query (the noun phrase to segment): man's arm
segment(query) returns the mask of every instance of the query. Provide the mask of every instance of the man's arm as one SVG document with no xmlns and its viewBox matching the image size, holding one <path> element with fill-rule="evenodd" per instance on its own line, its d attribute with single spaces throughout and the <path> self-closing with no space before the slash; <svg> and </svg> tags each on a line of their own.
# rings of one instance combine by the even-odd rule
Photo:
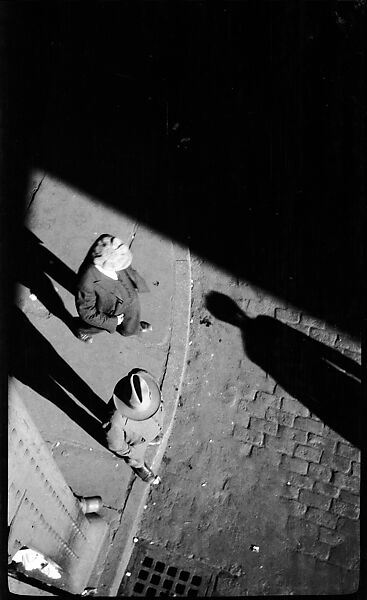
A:
<svg viewBox="0 0 367 600">
<path fill-rule="evenodd" d="M 111 451 L 118 456 L 124 458 L 127 464 L 132 467 L 141 467 L 142 462 L 140 453 L 142 452 L 138 450 L 138 446 L 133 447 L 128 444 L 126 434 L 124 427 L 124 419 L 116 409 L 106 429 L 106 435 L 107 445 L 110 451 Z"/>
<path fill-rule="evenodd" d="M 128 267 L 125 271 L 133 283 L 139 293 L 143 293 L 148 292 L 150 291 L 148 286 L 146 282 L 142 276 L 133 268 L 132 267 Z"/>
<path fill-rule="evenodd" d="M 97 296 L 95 291 L 86 287 L 78 289 L 76 293 L 76 305 L 78 313 L 82 320 L 91 325 L 109 331 L 110 333 L 114 333 L 119 322 L 117 317 L 110 317 L 97 310 Z"/>
</svg>

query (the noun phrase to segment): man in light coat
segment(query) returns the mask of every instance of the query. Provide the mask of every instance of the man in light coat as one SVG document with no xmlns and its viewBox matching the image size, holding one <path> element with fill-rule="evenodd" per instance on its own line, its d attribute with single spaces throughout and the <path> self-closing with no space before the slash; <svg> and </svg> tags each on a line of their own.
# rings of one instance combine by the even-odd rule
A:
<svg viewBox="0 0 367 600">
<path fill-rule="evenodd" d="M 163 403 L 159 387 L 153 376 L 147 371 L 140 369 L 134 369 L 116 385 L 112 398 L 109 404 L 111 411 L 111 416 L 108 422 L 103 425 L 106 435 L 107 446 L 114 454 L 125 459 L 125 461 L 142 480 L 156 486 L 160 480 L 145 463 L 145 454 L 149 445 L 159 443 L 162 436 L 163 420 Z"/>
</svg>

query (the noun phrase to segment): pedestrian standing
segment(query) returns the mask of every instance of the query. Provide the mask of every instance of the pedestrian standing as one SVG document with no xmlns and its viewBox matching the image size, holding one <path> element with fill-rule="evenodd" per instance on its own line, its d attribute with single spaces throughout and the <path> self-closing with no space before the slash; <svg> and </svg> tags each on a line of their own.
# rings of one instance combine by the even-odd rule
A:
<svg viewBox="0 0 367 600">
<path fill-rule="evenodd" d="M 77 311 L 80 318 L 76 331 L 76 336 L 82 341 L 90 344 L 93 340 L 92 335 L 105 331 L 112 333 L 117 332 L 124 336 L 129 336 L 152 330 L 152 326 L 148 322 L 140 320 L 140 304 L 137 292 L 148 292 L 149 289 L 145 281 L 131 265 L 132 259 L 132 254 L 127 244 L 123 243 L 120 239 L 109 234 L 103 234 L 92 245 L 78 271 L 75 300 Z"/>
<path fill-rule="evenodd" d="M 162 437 L 163 419 L 163 403 L 159 387 L 153 376 L 148 372 L 142 369 L 134 369 L 116 385 L 112 398 L 109 404 L 111 415 L 109 421 L 103 425 L 106 433 L 107 446 L 113 453 L 125 459 L 125 461 L 142 480 L 148 483 L 156 485 L 161 481 L 145 463 L 145 454 L 149 445 L 159 444 Z"/>
</svg>

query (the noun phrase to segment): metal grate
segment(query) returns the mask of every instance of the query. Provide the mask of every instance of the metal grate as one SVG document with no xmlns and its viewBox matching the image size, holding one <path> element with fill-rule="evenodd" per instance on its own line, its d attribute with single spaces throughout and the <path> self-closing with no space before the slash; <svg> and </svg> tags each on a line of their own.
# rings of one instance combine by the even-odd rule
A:
<svg viewBox="0 0 367 600">
<path fill-rule="evenodd" d="M 153 551 L 150 547 L 145 553 L 143 548 L 136 548 L 136 552 L 121 583 L 117 596 L 156 597 L 199 597 L 208 596 L 213 578 L 211 573 L 206 573 L 191 560 L 189 564 L 181 565 L 185 560 L 172 561 L 170 557 L 161 558 L 164 551 L 157 548 Z M 159 553 L 159 558 L 154 556 L 156 549 Z"/>
</svg>

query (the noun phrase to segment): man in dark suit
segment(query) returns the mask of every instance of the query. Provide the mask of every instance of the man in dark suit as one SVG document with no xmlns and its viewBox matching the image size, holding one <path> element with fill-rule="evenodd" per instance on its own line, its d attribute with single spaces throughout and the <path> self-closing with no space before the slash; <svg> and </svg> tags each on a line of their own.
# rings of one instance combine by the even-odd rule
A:
<svg viewBox="0 0 367 600">
<path fill-rule="evenodd" d="M 140 321 L 140 304 L 137 292 L 148 292 L 149 289 L 144 279 L 130 266 L 132 261 L 132 254 L 128 246 L 118 238 L 108 234 L 103 234 L 92 245 L 78 272 L 75 301 L 77 309 L 81 322 L 77 328 L 77 337 L 88 344 L 93 341 L 91 334 L 99 333 L 104 330 L 112 334 L 116 331 L 125 337 L 148 331 L 152 329 L 151 325 L 145 321 Z"/>
</svg>

